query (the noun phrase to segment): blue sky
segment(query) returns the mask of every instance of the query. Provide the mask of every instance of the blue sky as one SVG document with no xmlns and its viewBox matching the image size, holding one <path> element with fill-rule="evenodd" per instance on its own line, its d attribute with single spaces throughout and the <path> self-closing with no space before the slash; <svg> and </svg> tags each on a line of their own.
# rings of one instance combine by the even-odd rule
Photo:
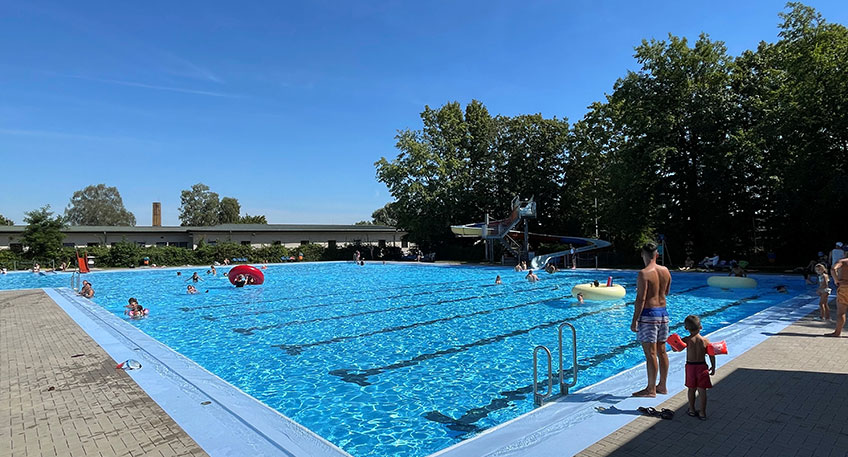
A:
<svg viewBox="0 0 848 457">
<path fill-rule="evenodd" d="M 646 2 L 558 1 L 226 2 L 219 1 L 59 2 L 0 0 L 0 158 L 3 164 L 0 213 L 21 224 L 24 212 L 49 203 L 54 210 L 63 211 L 73 192 L 91 184 L 116 185 L 140 226 L 151 224 L 151 201 L 162 201 L 164 225 L 178 225 L 179 192 L 201 181 L 223 196 L 239 198 L 243 212 L 266 215 L 271 223 L 351 223 L 369 216 L 392 198 L 375 177 L 374 161 L 395 156 L 394 137 L 397 129 L 419 128 L 423 105 L 439 106 L 449 101 L 481 100 L 492 114 L 534 114 L 581 119 L 588 104 L 600 99 L 627 70 L 636 68 L 632 49 L 644 38 L 664 38 L 670 33 L 695 39 L 702 31 L 726 43 L 732 56 L 763 41 L 775 41 L 783 1 Z M 848 23 L 848 10 L 841 1 L 809 1 L 830 22 Z"/>
</svg>

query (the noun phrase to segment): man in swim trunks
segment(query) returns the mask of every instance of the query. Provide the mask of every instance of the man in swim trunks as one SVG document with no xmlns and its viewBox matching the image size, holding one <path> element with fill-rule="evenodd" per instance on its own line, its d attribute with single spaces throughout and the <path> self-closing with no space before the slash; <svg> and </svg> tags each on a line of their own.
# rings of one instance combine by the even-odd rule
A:
<svg viewBox="0 0 848 457">
<path fill-rule="evenodd" d="M 637 333 L 637 339 L 641 344 L 646 358 L 647 378 L 647 384 L 646 388 L 631 394 L 636 397 L 656 397 L 656 393 L 667 394 L 666 384 L 669 365 L 668 357 L 665 346 L 668 335 L 668 328 L 669 318 L 666 308 L 666 296 L 670 289 L 671 277 L 667 268 L 656 264 L 657 256 L 657 244 L 649 243 L 643 246 L 641 253 L 643 261 L 646 267 L 637 274 L 637 289 L 634 313 L 631 325 L 631 330 Z M 657 384 L 657 373 L 659 369 L 659 381 Z"/>
<path fill-rule="evenodd" d="M 833 333 L 826 334 L 826 336 L 839 337 L 846 322 L 846 312 L 848 312 L 848 258 L 844 258 L 833 264 L 831 271 L 831 275 L 837 288 L 837 312 L 836 327 Z"/>
</svg>

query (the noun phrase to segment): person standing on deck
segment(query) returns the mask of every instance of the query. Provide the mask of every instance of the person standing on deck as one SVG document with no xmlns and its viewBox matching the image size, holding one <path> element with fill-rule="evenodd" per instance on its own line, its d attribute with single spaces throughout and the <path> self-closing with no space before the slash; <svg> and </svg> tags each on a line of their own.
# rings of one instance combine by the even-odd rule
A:
<svg viewBox="0 0 848 457">
<path fill-rule="evenodd" d="M 671 277 L 667 268 L 656 264 L 658 255 L 656 243 L 648 243 L 643 246 L 641 253 L 645 268 L 638 273 L 636 298 L 633 317 L 630 330 L 637 333 L 637 339 L 641 344 L 646 358 L 647 378 L 647 384 L 646 388 L 633 393 L 633 397 L 656 397 L 656 393 L 667 394 L 666 384 L 669 366 L 669 361 L 665 346 L 669 329 L 669 317 L 666 307 L 666 296 L 670 289 Z M 659 370 L 659 381 L 657 384 L 657 374 Z"/>
<path fill-rule="evenodd" d="M 837 311 L 836 326 L 835 331 L 824 336 L 840 337 L 843 328 L 846 322 L 846 312 L 848 312 L 848 258 L 843 258 L 834 264 L 831 268 L 832 277 L 837 289 Z"/>
</svg>

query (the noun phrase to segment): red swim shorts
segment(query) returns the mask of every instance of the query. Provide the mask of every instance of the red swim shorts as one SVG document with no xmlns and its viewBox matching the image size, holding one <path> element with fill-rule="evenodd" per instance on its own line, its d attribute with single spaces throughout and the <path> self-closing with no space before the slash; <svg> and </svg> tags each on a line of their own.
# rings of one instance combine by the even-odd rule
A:
<svg viewBox="0 0 848 457">
<path fill-rule="evenodd" d="M 686 362 L 685 382 L 685 386 L 689 388 L 713 388 L 710 378 L 709 370 L 705 362 Z"/>
</svg>

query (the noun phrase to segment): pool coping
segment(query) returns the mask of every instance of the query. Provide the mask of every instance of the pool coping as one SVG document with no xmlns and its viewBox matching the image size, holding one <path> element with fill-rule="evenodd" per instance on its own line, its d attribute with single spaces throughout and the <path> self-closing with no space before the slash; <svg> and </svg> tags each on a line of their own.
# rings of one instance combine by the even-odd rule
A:
<svg viewBox="0 0 848 457">
<path fill-rule="evenodd" d="M 669 353 L 668 395 L 660 395 L 656 398 L 630 398 L 630 393 L 645 387 L 645 362 L 623 371 L 485 431 L 476 436 L 429 455 L 428 457 L 494 456 L 505 457 L 533 455 L 534 457 L 572 455 L 576 454 L 636 419 L 635 415 L 621 413 L 622 410 L 635 410 L 640 406 L 655 406 L 685 389 L 684 382 L 685 352 Z M 818 298 L 802 293 L 713 332 L 706 336 L 712 341 L 727 340 L 729 354 L 718 358 L 717 369 L 770 337 L 818 309 Z"/>
<path fill-rule="evenodd" d="M 273 409 L 146 334 L 95 303 L 77 296 L 70 288 L 42 288 L 44 292 L 61 308 L 117 363 L 132 359 L 138 360 L 143 368 L 126 372 L 209 456 L 284 455 L 294 457 L 351 457 L 349 454 L 302 425 Z"/>
</svg>

